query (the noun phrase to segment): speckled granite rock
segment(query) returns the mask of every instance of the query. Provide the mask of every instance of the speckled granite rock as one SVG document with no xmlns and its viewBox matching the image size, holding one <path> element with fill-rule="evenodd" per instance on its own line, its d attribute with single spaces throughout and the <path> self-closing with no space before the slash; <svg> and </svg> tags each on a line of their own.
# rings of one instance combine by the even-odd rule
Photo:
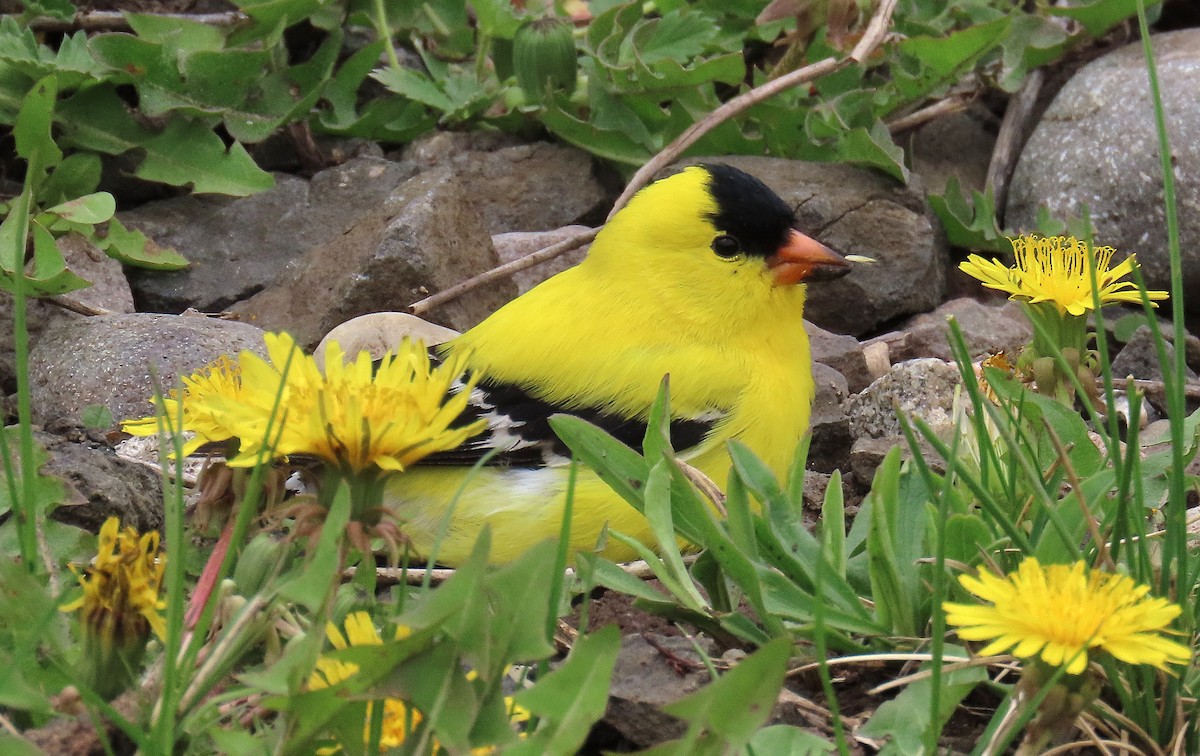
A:
<svg viewBox="0 0 1200 756">
<path fill-rule="evenodd" d="M 246 348 L 266 355 L 261 330 L 250 325 L 198 316 L 180 316 L 137 313 L 91 317 L 57 324 L 46 330 L 31 354 L 30 371 L 34 421 L 43 425 L 57 421 L 76 422 L 86 406 L 106 405 L 116 421 L 152 414 L 150 399 L 157 386 L 165 390 L 172 389 L 180 376 L 192 373 L 223 354 L 236 354 Z"/>
</svg>

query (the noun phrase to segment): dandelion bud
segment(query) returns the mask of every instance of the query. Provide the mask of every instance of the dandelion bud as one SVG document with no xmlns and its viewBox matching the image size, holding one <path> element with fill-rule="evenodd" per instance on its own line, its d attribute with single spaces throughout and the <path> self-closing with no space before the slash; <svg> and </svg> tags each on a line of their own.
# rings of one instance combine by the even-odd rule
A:
<svg viewBox="0 0 1200 756">
<path fill-rule="evenodd" d="M 528 23 L 517 31 L 513 44 L 513 68 L 519 85 L 531 102 L 542 102 L 546 100 L 548 93 L 562 92 L 568 95 L 574 92 L 577 82 L 577 56 L 571 28 L 566 22 L 554 17 L 547 17 Z"/>
<path fill-rule="evenodd" d="M 238 557 L 233 573 L 233 580 L 241 596 L 251 596 L 263 588 L 274 569 L 282 546 L 268 533 L 260 533 L 245 546 Z"/>
<path fill-rule="evenodd" d="M 133 685 L 151 630 L 162 639 L 166 634 L 165 622 L 159 612 L 166 605 L 158 597 L 166 560 L 159 555 L 159 535 L 156 530 L 140 535 L 131 527 L 121 531 L 117 517 L 110 517 L 100 529 L 97 559 L 81 574 L 72 567 L 83 589 L 82 597 L 61 607 L 62 612 L 79 611 L 80 629 L 83 643 L 82 678 L 96 692 L 108 700 Z"/>
</svg>

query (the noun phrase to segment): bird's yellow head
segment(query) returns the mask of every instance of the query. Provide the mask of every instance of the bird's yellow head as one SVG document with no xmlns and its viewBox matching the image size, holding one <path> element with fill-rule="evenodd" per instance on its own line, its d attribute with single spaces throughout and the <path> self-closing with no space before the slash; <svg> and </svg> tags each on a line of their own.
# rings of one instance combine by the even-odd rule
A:
<svg viewBox="0 0 1200 756">
<path fill-rule="evenodd" d="M 709 314 L 724 317 L 720 310 L 739 308 L 743 316 L 775 303 L 803 304 L 803 282 L 835 278 L 850 270 L 843 258 L 794 228 L 794 211 L 776 194 L 755 177 L 727 165 L 711 164 L 688 167 L 641 190 L 605 227 L 589 252 L 589 264 L 601 269 L 625 272 L 632 266 L 641 272 L 633 280 L 662 288 L 654 294 L 668 300 L 707 301 L 716 309 Z"/>
</svg>

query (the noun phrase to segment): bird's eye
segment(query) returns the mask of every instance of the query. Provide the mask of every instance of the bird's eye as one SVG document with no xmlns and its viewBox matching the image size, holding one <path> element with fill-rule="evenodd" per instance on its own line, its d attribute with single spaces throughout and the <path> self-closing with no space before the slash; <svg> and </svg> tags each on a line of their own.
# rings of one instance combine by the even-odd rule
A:
<svg viewBox="0 0 1200 756">
<path fill-rule="evenodd" d="M 742 251 L 742 246 L 738 239 L 730 235 L 721 235 L 714 239 L 711 246 L 714 252 L 720 257 L 728 259 L 738 256 Z"/>
</svg>

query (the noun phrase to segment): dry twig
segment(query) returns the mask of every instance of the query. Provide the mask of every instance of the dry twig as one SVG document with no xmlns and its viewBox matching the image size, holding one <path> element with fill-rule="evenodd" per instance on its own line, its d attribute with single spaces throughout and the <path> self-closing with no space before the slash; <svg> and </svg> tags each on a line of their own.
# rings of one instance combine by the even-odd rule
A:
<svg viewBox="0 0 1200 756">
<path fill-rule="evenodd" d="M 76 14 L 73 18 L 66 20 L 47 17 L 41 17 L 30 20 L 27 25 L 33 32 L 72 32 L 81 30 L 87 32 L 120 31 L 132 31 L 124 12 L 114 11 L 91 11 Z M 181 20 L 213 26 L 232 26 L 247 20 L 247 16 L 241 12 L 232 11 L 224 13 L 190 14 L 176 13 L 154 13 L 157 18 Z"/>
</svg>

